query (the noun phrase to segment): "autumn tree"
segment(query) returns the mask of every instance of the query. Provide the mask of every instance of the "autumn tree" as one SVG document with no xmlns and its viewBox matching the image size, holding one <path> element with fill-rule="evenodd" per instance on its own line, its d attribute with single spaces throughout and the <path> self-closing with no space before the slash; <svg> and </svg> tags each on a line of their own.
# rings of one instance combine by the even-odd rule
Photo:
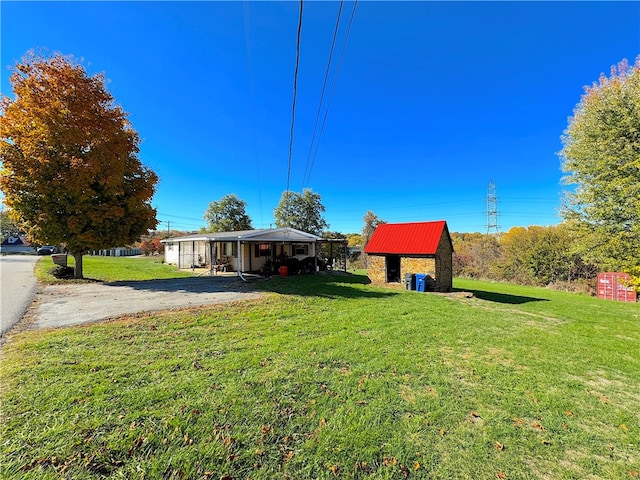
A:
<svg viewBox="0 0 640 480">
<path fill-rule="evenodd" d="M 636 271 L 640 277 L 640 55 L 632 67 L 624 60 L 612 68 L 609 78 L 602 74 L 597 82 L 586 88 L 562 137 L 563 147 L 560 153 L 566 184 L 575 187 L 567 194 L 562 213 L 565 219 L 571 220 L 576 229 L 582 254 L 589 260 L 598 264 L 604 269 Z"/>
<path fill-rule="evenodd" d="M 362 248 L 366 247 L 367 244 L 374 232 L 378 225 L 387 223 L 387 222 L 379 218 L 376 214 L 371 211 L 367 211 L 363 218 L 364 225 L 362 231 Z"/>
<path fill-rule="evenodd" d="M 473 233 L 462 233 L 452 232 L 451 236 L 454 247 L 453 264 L 454 276 L 473 278 L 495 279 L 498 272 L 496 268 L 498 261 L 501 257 L 501 250 L 499 236 L 491 234 Z"/>
<path fill-rule="evenodd" d="M 275 223 L 278 228 L 288 227 L 292 228 L 320 236 L 325 229 L 329 227 L 323 215 L 326 209 L 322 203 L 320 195 L 307 188 L 300 194 L 290 191 L 283 192 L 280 202 L 274 212 Z"/>
<path fill-rule="evenodd" d="M 162 244 L 160 238 L 154 237 L 155 238 L 146 239 L 141 242 L 139 247 L 144 255 L 160 254 L 164 252 L 164 244 Z"/>
<path fill-rule="evenodd" d="M 346 237 L 348 241 L 348 246 L 351 247 L 355 247 L 362 246 L 363 238 L 361 234 L 357 233 L 352 233 L 350 234 L 346 234 Z"/>
<path fill-rule="evenodd" d="M 6 197 L 5 201 L 32 241 L 45 244 L 64 244 L 75 260 L 75 278 L 83 278 L 82 258 L 86 251 L 133 243 L 144 233 L 157 226 L 156 213 L 150 204 L 158 179 L 154 172 L 142 165 L 138 157 L 139 137 L 128 121 L 126 114 L 106 89 L 104 75 L 89 76 L 83 67 L 71 58 L 59 54 L 46 58 L 32 52 L 15 66 L 10 78 L 15 98 L 2 97 L 0 109 L 0 156 L 2 163 L 0 186 Z"/>
<path fill-rule="evenodd" d="M 204 219 L 207 223 L 207 232 L 222 232 L 248 230 L 252 228 L 252 223 L 250 218 L 246 213 L 246 202 L 240 199 L 234 194 L 229 194 L 222 197 L 220 200 L 211 202 L 208 207 L 203 216 Z"/>
<path fill-rule="evenodd" d="M 514 227 L 502 236 L 500 241 L 503 252 L 500 262 L 500 268 L 503 279 L 523 284 L 546 285 L 554 282 L 574 280 L 579 275 L 590 271 L 580 256 L 575 253 L 575 240 L 567 223 L 554 226 L 546 226 Z"/>
</svg>

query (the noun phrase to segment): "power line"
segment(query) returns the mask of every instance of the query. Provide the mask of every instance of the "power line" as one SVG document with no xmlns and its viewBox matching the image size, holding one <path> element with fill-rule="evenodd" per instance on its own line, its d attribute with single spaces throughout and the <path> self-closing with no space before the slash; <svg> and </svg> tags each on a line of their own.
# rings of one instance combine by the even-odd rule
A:
<svg viewBox="0 0 640 480">
<path fill-rule="evenodd" d="M 339 31 L 339 27 L 344 0 L 341 0 L 339 7 L 337 18 L 332 41 L 323 84 L 319 103 L 315 121 L 314 128 L 308 154 L 307 161 L 303 177 L 303 189 L 305 184 L 305 183 L 313 149 L 317 129 L 323 101 L 331 64 L 338 31 Z"/>
<path fill-rule="evenodd" d="M 313 158 L 309 170 L 308 178 L 303 182 L 303 186 L 307 184 L 310 179 L 312 170 L 317 156 L 320 140 L 322 136 L 328 115 L 329 110 L 333 96 L 334 95 L 338 77 L 340 72 L 347 44 L 356 10 L 358 0 L 355 0 L 351 15 L 339 61 L 331 91 L 325 112 L 321 128 Z"/>
<path fill-rule="evenodd" d="M 303 0 L 300 0 L 299 18 L 297 36 L 295 70 L 294 75 L 292 108 L 290 133 L 289 152 L 287 174 L 286 192 L 290 190 L 290 183 L 291 167 L 293 143 L 295 119 L 295 111 L 297 91 L 297 79 L 299 66 L 300 50 L 300 45 L 303 11 Z"/>
<path fill-rule="evenodd" d="M 157 211 L 157 215 L 164 217 L 168 217 L 177 218 L 185 220 L 191 220 L 197 222 L 202 222 L 203 220 L 202 218 L 198 219 L 196 219 L 188 217 L 174 215 L 158 212 Z"/>
</svg>

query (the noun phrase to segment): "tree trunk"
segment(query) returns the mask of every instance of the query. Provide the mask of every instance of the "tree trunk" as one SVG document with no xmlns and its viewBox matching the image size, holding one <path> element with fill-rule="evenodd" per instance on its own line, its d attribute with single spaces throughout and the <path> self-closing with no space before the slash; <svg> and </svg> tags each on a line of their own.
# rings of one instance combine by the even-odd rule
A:
<svg viewBox="0 0 640 480">
<path fill-rule="evenodd" d="M 74 278 L 77 279 L 83 279 L 83 254 L 81 253 L 75 253 L 71 254 L 73 255 L 75 261 Z"/>
</svg>

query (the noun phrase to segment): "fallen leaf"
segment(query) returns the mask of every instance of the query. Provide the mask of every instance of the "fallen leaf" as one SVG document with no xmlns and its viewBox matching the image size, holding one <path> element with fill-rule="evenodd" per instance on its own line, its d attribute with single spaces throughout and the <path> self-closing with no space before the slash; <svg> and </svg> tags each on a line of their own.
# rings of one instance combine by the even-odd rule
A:
<svg viewBox="0 0 640 480">
<path fill-rule="evenodd" d="M 640 472 L 636 471 L 629 471 L 628 473 L 630 477 L 635 477 L 633 478 L 640 477 Z"/>
<path fill-rule="evenodd" d="M 551 443 L 551 442 L 545 439 L 542 439 L 541 442 L 543 445 L 550 445 Z"/>
<path fill-rule="evenodd" d="M 142 437 L 138 437 L 134 442 L 134 443 L 132 446 L 128 451 L 128 456 L 131 457 L 135 450 L 137 450 L 140 445 L 144 442 L 144 438 Z"/>
<path fill-rule="evenodd" d="M 340 468 L 336 465 L 332 465 L 329 469 L 333 474 L 335 476 L 337 476 L 339 469 Z"/>
<path fill-rule="evenodd" d="M 627 431 L 628 431 L 628 427 L 624 424 L 621 424 L 620 427 L 622 430 Z"/>
<path fill-rule="evenodd" d="M 564 422 L 563 421 L 561 425 L 563 429 L 567 429 L 568 427 L 568 425 Z"/>
<path fill-rule="evenodd" d="M 504 450 L 504 445 L 497 441 L 495 441 L 494 444 L 494 446 L 497 450 L 502 451 Z"/>
<path fill-rule="evenodd" d="M 573 416 L 573 412 L 569 410 L 568 410 L 564 412 L 566 413 L 565 414 L 569 416 Z"/>
<path fill-rule="evenodd" d="M 508 476 L 502 472 L 498 472 L 496 475 L 497 478 L 504 480 L 508 480 Z"/>
<path fill-rule="evenodd" d="M 439 429 L 441 430 L 439 432 L 441 436 L 444 436 L 446 433 L 447 432 L 443 429 Z"/>
<path fill-rule="evenodd" d="M 481 416 L 475 412 L 471 412 L 469 415 L 469 421 L 472 423 L 478 423 L 482 421 L 483 420 Z"/>
<path fill-rule="evenodd" d="M 417 461 L 415 462 L 414 463 L 414 467 L 413 465 L 414 470 L 418 470 L 420 467 L 420 465 L 418 461 Z"/>
<path fill-rule="evenodd" d="M 532 421 L 531 426 L 540 430 L 546 430 L 545 427 L 538 422 L 533 422 Z"/>
</svg>

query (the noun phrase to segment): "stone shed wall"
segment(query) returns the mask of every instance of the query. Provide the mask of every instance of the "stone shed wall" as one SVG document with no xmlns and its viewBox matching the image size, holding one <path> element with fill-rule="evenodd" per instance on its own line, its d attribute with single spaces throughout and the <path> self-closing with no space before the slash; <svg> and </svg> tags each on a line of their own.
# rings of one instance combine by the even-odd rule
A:
<svg viewBox="0 0 640 480">
<path fill-rule="evenodd" d="M 437 276 L 436 291 L 441 292 L 449 292 L 452 290 L 453 274 L 453 265 L 452 260 L 453 250 L 451 242 L 443 235 L 439 244 L 436 257 L 436 266 Z"/>
<path fill-rule="evenodd" d="M 435 280 L 435 291 L 440 292 L 449 292 L 452 288 L 452 254 L 449 244 L 444 242 L 441 244 L 443 252 L 435 257 L 403 256 L 400 259 L 400 278 L 404 278 L 405 274 L 410 273 L 414 274 L 419 273 L 423 273 L 428 275 Z M 386 256 L 382 255 L 367 255 L 367 273 L 371 281 L 375 283 L 386 283 Z"/>
<path fill-rule="evenodd" d="M 377 283 L 386 281 L 386 257 L 378 255 L 367 255 L 367 272 L 368 276 L 372 282 Z"/>
<path fill-rule="evenodd" d="M 430 275 L 432 278 L 437 279 L 436 260 L 434 257 L 401 257 L 401 276 L 404 277 L 404 274 L 409 273 L 415 274 L 416 273 L 422 273 Z"/>
</svg>

